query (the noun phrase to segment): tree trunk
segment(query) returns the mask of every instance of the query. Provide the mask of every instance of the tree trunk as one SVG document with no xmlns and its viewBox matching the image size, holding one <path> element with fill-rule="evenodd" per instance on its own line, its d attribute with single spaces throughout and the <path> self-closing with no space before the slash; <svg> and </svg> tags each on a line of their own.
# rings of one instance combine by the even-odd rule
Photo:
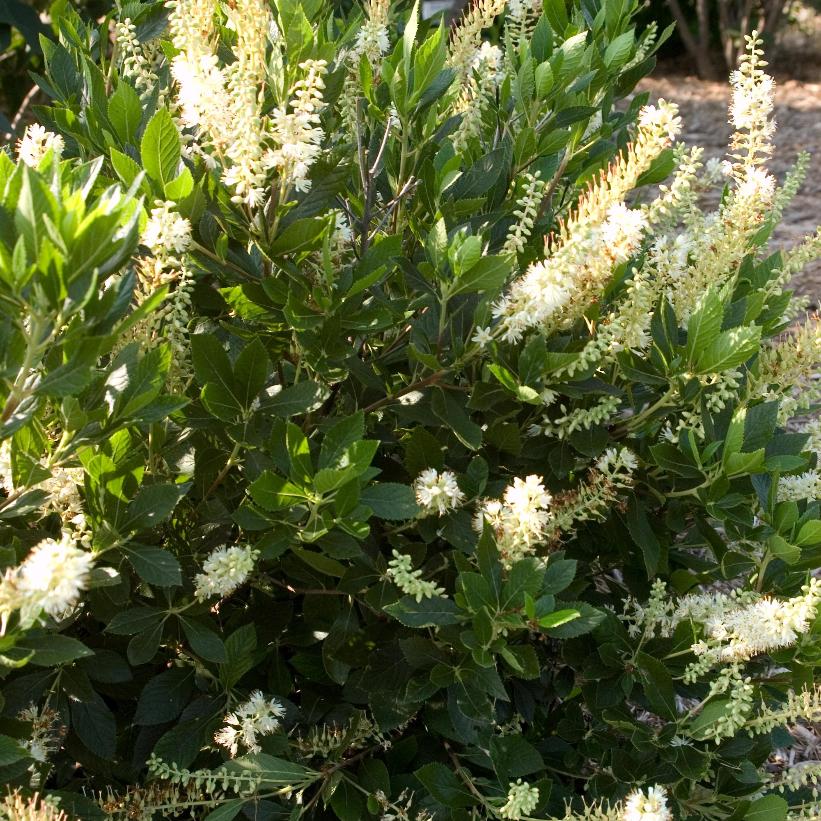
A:
<svg viewBox="0 0 821 821">
<path fill-rule="evenodd" d="M 699 14 L 699 30 L 697 40 L 691 31 L 678 0 L 666 0 L 677 25 L 677 31 L 681 38 L 689 55 L 693 61 L 698 75 L 703 79 L 714 79 L 718 76 L 709 51 L 709 21 L 706 11 L 706 0 L 699 0 L 699 4 L 704 6 L 705 27 L 702 28 L 702 16 Z"/>
</svg>

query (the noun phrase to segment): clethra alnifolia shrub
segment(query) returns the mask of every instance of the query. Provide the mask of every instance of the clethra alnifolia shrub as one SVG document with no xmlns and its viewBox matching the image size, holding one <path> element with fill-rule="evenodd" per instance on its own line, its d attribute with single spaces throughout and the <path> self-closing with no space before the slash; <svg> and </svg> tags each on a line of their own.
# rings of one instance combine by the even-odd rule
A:
<svg viewBox="0 0 821 821">
<path fill-rule="evenodd" d="M 821 249 L 821 235 L 772 254 L 767 241 L 808 166 L 804 156 L 784 181 L 771 176 L 773 85 L 755 34 L 731 79 L 733 138 L 725 161 L 704 163 L 701 149 L 682 145 L 676 105 L 629 96 L 664 36 L 634 28 L 635 2 L 478 0 L 450 30 L 412 6 L 375 0 L 346 14 L 321 0 L 182 0 L 125 4 L 96 27 L 84 24 L 67 3 L 53 8 L 59 42 L 45 41 L 42 89 L 52 100 L 0 162 L 0 779 L 9 786 L 2 817 L 108 819 L 595 819 L 613 821 L 818 818 L 819 767 L 805 741 L 821 715 L 817 686 L 821 549 L 819 383 L 821 332 L 789 282 Z"/>
</svg>

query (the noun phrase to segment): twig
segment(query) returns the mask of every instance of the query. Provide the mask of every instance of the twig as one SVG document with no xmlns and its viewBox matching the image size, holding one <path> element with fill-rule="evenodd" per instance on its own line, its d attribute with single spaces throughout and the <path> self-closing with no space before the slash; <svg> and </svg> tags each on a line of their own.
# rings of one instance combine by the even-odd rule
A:
<svg viewBox="0 0 821 821">
<path fill-rule="evenodd" d="M 39 86 L 34 85 L 25 96 L 12 121 L 11 122 L 11 131 L 7 133 L 7 137 L 11 140 L 31 102 L 37 95 L 40 91 Z"/>
<path fill-rule="evenodd" d="M 392 403 L 402 396 L 420 388 L 436 383 L 439 379 L 447 373 L 449 369 L 443 369 L 423 379 L 406 386 L 392 396 L 388 396 L 369 405 L 363 409 L 363 413 L 368 413 L 384 406 Z"/>
</svg>

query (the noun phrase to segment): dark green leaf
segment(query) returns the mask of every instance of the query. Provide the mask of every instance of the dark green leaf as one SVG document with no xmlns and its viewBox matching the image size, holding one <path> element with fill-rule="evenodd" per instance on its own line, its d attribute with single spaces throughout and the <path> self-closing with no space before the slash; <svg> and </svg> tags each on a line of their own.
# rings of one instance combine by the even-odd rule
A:
<svg viewBox="0 0 821 821">
<path fill-rule="evenodd" d="M 134 718 L 134 724 L 149 726 L 166 723 L 178 717 L 189 700 L 193 688 L 194 674 L 192 668 L 174 667 L 149 680 L 140 694 Z"/>
<path fill-rule="evenodd" d="M 389 520 L 403 520 L 412 518 L 420 511 L 413 490 L 410 486 L 394 483 L 375 483 L 362 490 L 360 499 L 362 504 L 370 508 L 377 518 Z"/>
</svg>

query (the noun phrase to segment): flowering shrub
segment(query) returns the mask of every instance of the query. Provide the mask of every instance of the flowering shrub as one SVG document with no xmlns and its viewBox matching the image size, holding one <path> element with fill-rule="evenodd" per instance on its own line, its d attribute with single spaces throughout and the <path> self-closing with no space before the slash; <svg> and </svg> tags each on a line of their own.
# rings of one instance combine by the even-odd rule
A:
<svg viewBox="0 0 821 821">
<path fill-rule="evenodd" d="M 317 0 L 178 0 L 168 6 L 128 3 L 110 31 L 90 29 L 68 11 L 60 18 L 61 43 L 44 45 L 48 71 L 38 80 L 54 100 L 0 164 L 0 519 L 3 571 L 0 587 L 0 775 L 13 789 L 0 811 L 35 818 L 238 818 L 531 819 L 814 818 L 821 767 L 782 754 L 821 717 L 821 691 L 815 688 L 821 546 L 818 421 L 801 422 L 818 400 L 821 332 L 788 288 L 790 278 L 821 251 L 821 234 L 786 252 L 767 253 L 767 240 L 807 165 L 804 157 L 780 187 L 768 172 L 773 88 L 754 37 L 732 80 L 734 137 L 726 163 L 702 165 L 701 151 L 675 142 L 681 124 L 673 104 L 613 106 L 651 66 L 655 31 L 635 37 L 633 4 L 477 2 L 451 32 L 380 0 L 345 18 Z M 723 188 L 718 208 L 704 213 L 700 195 L 713 185 Z M 502 33 L 496 46 L 482 34 L 493 25 Z"/>
</svg>

